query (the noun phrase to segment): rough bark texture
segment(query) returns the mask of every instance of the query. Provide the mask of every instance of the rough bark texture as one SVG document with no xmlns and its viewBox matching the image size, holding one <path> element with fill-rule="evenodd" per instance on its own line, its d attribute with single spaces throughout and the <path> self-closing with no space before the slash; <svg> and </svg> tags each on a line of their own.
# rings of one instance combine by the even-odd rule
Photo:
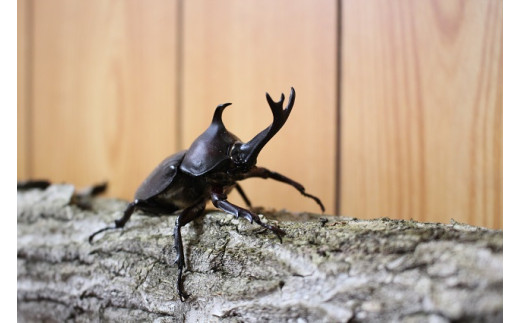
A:
<svg viewBox="0 0 520 323">
<path fill-rule="evenodd" d="M 502 232 L 474 227 L 453 222 L 449 225 L 385 219 L 367 220 L 308 214 L 291 214 L 287 212 L 265 213 L 270 222 L 276 221 L 287 233 L 282 245 L 273 234 L 243 220 L 218 212 L 210 212 L 198 221 L 189 224 L 182 230 L 187 261 L 184 284 L 186 291 L 192 295 L 184 304 L 177 297 L 172 232 L 176 216 L 146 217 L 136 213 L 123 231 L 109 231 L 102 235 L 91 245 L 86 241 L 89 234 L 117 219 L 126 205 L 124 201 L 100 198 L 94 199 L 92 211 L 85 211 L 70 202 L 75 188 L 69 185 L 53 185 L 44 190 L 31 190 L 18 193 L 18 316 L 19 322 L 66 321 L 90 322 L 103 321 L 214 322 L 354 322 L 358 321 L 387 322 L 502 321 Z"/>
</svg>

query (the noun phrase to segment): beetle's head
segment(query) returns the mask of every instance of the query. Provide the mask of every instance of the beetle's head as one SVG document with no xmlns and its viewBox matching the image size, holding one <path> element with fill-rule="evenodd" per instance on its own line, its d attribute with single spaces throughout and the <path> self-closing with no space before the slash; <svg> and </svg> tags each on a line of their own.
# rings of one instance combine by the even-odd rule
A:
<svg viewBox="0 0 520 323">
<path fill-rule="evenodd" d="M 274 102 L 268 93 L 266 93 L 266 98 L 273 115 L 273 123 L 248 142 L 244 143 L 238 141 L 233 144 L 230 150 L 229 155 L 231 159 L 239 170 L 246 171 L 248 170 L 256 164 L 258 155 L 267 142 L 280 130 L 285 123 L 293 107 L 295 98 L 295 92 L 292 87 L 288 103 L 286 108 L 283 107 L 284 100 L 285 98 L 283 93 L 279 102 Z"/>
<path fill-rule="evenodd" d="M 240 141 L 238 137 L 233 134 L 226 129 L 222 121 L 222 114 L 224 110 L 230 103 L 221 104 L 215 110 L 212 122 L 206 131 L 198 137 L 187 151 L 180 167 L 185 172 L 194 176 L 199 176 L 207 173 L 215 169 L 225 169 L 229 172 L 246 172 L 256 165 L 258 154 L 265 145 L 278 131 L 283 126 L 289 115 L 293 106 L 295 97 L 295 93 L 293 88 L 291 88 L 291 93 L 287 107 L 283 108 L 284 95 L 282 94 L 280 102 L 274 102 L 266 92 L 266 97 L 273 114 L 273 123 L 248 142 L 244 143 Z"/>
</svg>

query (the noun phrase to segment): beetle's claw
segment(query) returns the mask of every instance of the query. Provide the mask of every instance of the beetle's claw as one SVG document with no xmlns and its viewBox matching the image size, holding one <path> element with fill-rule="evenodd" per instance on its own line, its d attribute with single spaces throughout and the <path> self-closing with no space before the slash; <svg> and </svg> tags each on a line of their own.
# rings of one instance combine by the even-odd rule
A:
<svg viewBox="0 0 520 323">
<path fill-rule="evenodd" d="M 279 228 L 275 226 L 273 226 L 271 230 L 276 234 L 280 241 L 280 243 L 283 243 L 282 238 L 282 237 L 286 235 L 286 232 Z"/>
<path fill-rule="evenodd" d="M 95 232 L 89 236 L 88 240 L 91 245 L 93 242 L 93 238 L 100 233 L 109 230 L 116 229 L 116 226 L 109 226 L 104 228 L 103 228 Z"/>
<path fill-rule="evenodd" d="M 179 265 L 178 269 L 177 284 L 177 291 L 181 302 L 184 302 L 191 296 L 183 291 L 182 282 L 183 267 L 185 266 L 184 261 L 182 261 L 182 266 Z"/>
<path fill-rule="evenodd" d="M 242 212 L 237 214 L 237 218 L 242 217 L 244 218 L 252 224 L 254 220 L 256 222 L 260 221 L 259 220 L 259 217 L 258 220 L 256 214 L 249 212 Z M 255 215 L 256 217 L 253 216 Z"/>
<path fill-rule="evenodd" d="M 285 231 L 276 226 L 261 222 L 259 219 L 257 223 L 263 227 L 271 231 L 275 234 L 276 234 L 280 241 L 281 244 L 282 242 L 282 237 L 287 234 L 286 233 Z"/>
<path fill-rule="evenodd" d="M 322 213 L 325 212 L 325 208 L 320 199 L 317 197 L 313 195 L 307 193 L 303 191 L 301 191 L 302 195 L 304 195 L 304 196 L 312 199 L 319 205 L 322 212 Z"/>
<path fill-rule="evenodd" d="M 184 292 L 180 291 L 179 290 L 178 294 L 181 301 L 181 302 L 185 302 L 190 296 L 190 295 Z"/>
</svg>

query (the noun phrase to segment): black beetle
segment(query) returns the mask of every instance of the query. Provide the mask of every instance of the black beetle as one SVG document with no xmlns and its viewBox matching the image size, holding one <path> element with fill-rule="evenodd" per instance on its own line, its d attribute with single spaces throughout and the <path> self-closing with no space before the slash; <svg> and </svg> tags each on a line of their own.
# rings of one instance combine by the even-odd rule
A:
<svg viewBox="0 0 520 323">
<path fill-rule="evenodd" d="M 153 214 L 172 214 L 178 210 L 182 210 L 176 221 L 174 232 L 174 244 L 177 254 L 175 262 L 178 266 L 177 290 L 182 302 L 189 296 L 182 291 L 181 278 L 185 263 L 181 233 L 182 227 L 203 214 L 206 204 L 210 199 L 216 208 L 258 224 L 276 234 L 280 240 L 285 232 L 276 226 L 263 223 L 256 213 L 230 203 L 227 199 L 227 194 L 235 187 L 251 210 L 251 203 L 237 181 L 253 177 L 270 178 L 291 185 L 305 196 L 314 199 L 324 212 L 324 207 L 319 198 L 307 193 L 302 185 L 280 174 L 256 165 L 258 154 L 267 142 L 279 131 L 286 121 L 294 105 L 295 91 L 291 87 L 291 93 L 287 107 L 283 107 L 284 97 L 283 93 L 279 102 L 274 102 L 267 92 L 266 97 L 273 115 L 273 123 L 245 144 L 225 128 L 222 121 L 222 112 L 230 103 L 219 105 L 216 109 L 211 123 L 208 129 L 196 139 L 188 150 L 181 151 L 167 158 L 157 166 L 138 188 L 133 202 L 129 203 L 122 218 L 115 220 L 115 225 L 104 228 L 90 235 L 88 242 L 92 243 L 94 236 L 104 231 L 123 227 L 137 208 Z"/>
</svg>

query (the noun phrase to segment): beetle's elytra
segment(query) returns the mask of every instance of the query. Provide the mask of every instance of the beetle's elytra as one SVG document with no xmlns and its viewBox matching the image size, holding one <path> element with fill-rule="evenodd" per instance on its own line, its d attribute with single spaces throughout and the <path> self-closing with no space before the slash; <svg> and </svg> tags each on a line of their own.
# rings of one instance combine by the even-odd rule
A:
<svg viewBox="0 0 520 323">
<path fill-rule="evenodd" d="M 291 112 L 295 99 L 295 92 L 292 87 L 288 105 L 283 107 L 284 97 L 283 93 L 279 102 L 274 102 L 266 92 L 266 98 L 273 115 L 273 123 L 248 142 L 244 143 L 236 136 L 227 130 L 222 121 L 222 113 L 230 103 L 221 104 L 215 110 L 211 125 L 192 144 L 188 150 L 181 151 L 167 158 L 159 164 L 137 189 L 133 203 L 129 203 L 122 217 L 116 220 L 114 225 L 106 227 L 90 235 L 89 242 L 99 233 L 112 229 L 123 228 L 134 212 L 139 209 L 151 214 L 172 214 L 181 209 L 174 230 L 174 244 L 177 254 L 175 262 L 178 267 L 177 290 L 182 302 L 189 296 L 183 290 L 181 283 L 182 274 L 185 264 L 181 232 L 182 227 L 202 214 L 209 199 L 215 207 L 223 211 L 256 223 L 273 232 L 280 238 L 286 233 L 276 226 L 262 222 L 254 212 L 233 204 L 226 199 L 231 190 L 236 189 L 251 210 L 251 203 L 237 182 L 251 177 L 270 178 L 291 185 L 302 194 L 314 200 L 324 212 L 324 207 L 319 198 L 307 193 L 302 185 L 278 173 L 256 165 L 258 154 L 268 141 L 282 128 Z"/>
</svg>

